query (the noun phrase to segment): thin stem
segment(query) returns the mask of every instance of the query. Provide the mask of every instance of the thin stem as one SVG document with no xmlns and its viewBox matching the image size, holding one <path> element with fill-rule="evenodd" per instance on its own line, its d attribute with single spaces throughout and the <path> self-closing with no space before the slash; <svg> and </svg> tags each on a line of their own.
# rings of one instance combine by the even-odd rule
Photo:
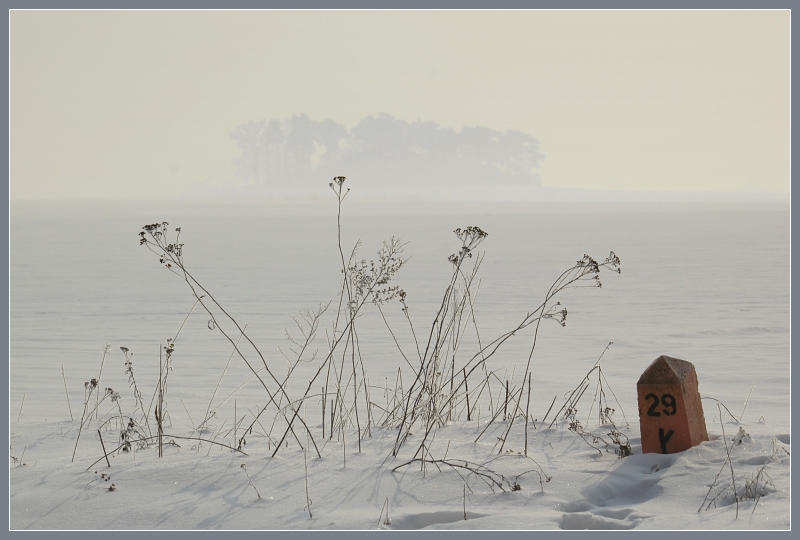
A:
<svg viewBox="0 0 800 540">
<path fill-rule="evenodd" d="M 75 421 L 72 413 L 68 390 L 66 381 L 65 376 L 64 367 L 62 363 L 62 376 L 64 384 L 65 389 L 65 393 L 68 403 L 69 412 L 70 412 L 71 421 Z"/>
</svg>

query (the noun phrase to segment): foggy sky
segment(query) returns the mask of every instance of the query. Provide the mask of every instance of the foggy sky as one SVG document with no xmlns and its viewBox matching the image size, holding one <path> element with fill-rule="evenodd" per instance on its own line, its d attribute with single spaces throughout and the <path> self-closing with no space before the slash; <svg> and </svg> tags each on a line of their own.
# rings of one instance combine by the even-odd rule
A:
<svg viewBox="0 0 800 540">
<path fill-rule="evenodd" d="M 241 123 L 307 114 L 313 121 L 333 120 L 350 129 L 367 116 L 385 113 L 407 122 L 428 121 L 459 131 L 466 125 L 520 131 L 537 138 L 543 158 L 537 170 L 543 186 L 633 191 L 789 192 L 790 11 L 777 11 L 27 11 L 10 13 L 10 57 L 11 199 L 169 198 L 212 175 L 231 174 L 238 147 L 229 134 Z M 348 171 L 321 171 L 323 190 L 328 177 Z"/>
</svg>

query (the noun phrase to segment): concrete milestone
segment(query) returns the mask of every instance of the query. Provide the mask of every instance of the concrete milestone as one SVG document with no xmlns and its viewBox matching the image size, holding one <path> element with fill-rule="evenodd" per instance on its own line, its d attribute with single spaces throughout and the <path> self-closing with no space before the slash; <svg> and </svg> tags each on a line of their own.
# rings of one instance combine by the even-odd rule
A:
<svg viewBox="0 0 800 540">
<path fill-rule="evenodd" d="M 684 451 L 708 439 L 695 368 L 691 362 L 662 355 L 657 358 L 642 374 L 637 384 L 638 403 L 642 448 L 643 453 L 661 453 L 666 454 Z"/>
</svg>

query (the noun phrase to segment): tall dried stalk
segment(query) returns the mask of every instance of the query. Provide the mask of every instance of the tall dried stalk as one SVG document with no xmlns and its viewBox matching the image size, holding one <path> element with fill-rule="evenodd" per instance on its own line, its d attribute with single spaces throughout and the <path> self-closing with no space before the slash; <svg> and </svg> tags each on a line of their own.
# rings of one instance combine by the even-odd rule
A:
<svg viewBox="0 0 800 540">
<path fill-rule="evenodd" d="M 301 411 L 309 399 L 321 396 L 322 438 L 340 437 L 345 468 L 347 434 L 355 429 L 360 453 L 363 436 L 371 434 L 374 407 L 381 411 L 379 423 L 395 430 L 391 455 L 396 457 L 414 430 L 416 449 L 412 461 L 422 466 L 444 464 L 453 468 L 456 462 L 433 458 L 431 451 L 438 427 L 458 419 L 465 411 L 468 422 L 478 410 L 479 439 L 502 414 L 505 425 L 499 438 L 501 453 L 517 418 L 524 417 L 525 455 L 528 451 L 528 431 L 533 359 L 542 320 L 551 319 L 564 326 L 568 311 L 553 299 L 565 289 L 585 286 L 600 287 L 599 275 L 602 269 L 619 272 L 619 258 L 612 252 L 601 264 L 586 254 L 554 281 L 541 302 L 525 314 L 514 327 L 487 343 L 480 334 L 475 314 L 475 297 L 481 284 L 477 276 L 484 255 L 476 249 L 489 235 L 475 225 L 454 231 L 461 242 L 460 250 L 449 257 L 453 271 L 425 340 L 419 340 L 407 306 L 405 291 L 389 283 L 406 260 L 402 255 L 404 245 L 394 237 L 384 243 L 375 260 L 358 259 L 359 240 L 346 258 L 343 241 L 342 204 L 350 190 L 344 187 L 345 177 L 339 175 L 329 184 L 337 199 L 337 244 L 342 277 L 331 327 L 325 327 L 327 346 L 325 355 L 305 354 L 311 350 L 325 307 L 294 320 L 303 337 L 296 340 L 287 332 L 293 357 L 281 350 L 289 365 L 288 375 L 280 378 L 242 326 L 186 268 L 178 227 L 173 241 L 166 221 L 144 226 L 139 241 L 158 256 L 161 264 L 184 281 L 210 318 L 209 328 L 219 331 L 233 347 L 233 353 L 245 363 L 267 394 L 266 402 L 253 416 L 253 421 L 238 439 L 238 450 L 263 413 L 271 411 L 284 432 L 273 440 L 271 427 L 267 436 L 270 447 L 276 441 L 273 456 L 293 438 L 304 451 L 313 444 L 319 458 L 320 451 Z M 404 386 L 400 367 L 392 394 L 385 384 L 386 408 L 372 402 L 366 365 L 361 355 L 357 320 L 367 304 L 375 305 L 405 363 L 412 371 Z M 533 327 L 533 338 L 523 373 L 500 379 L 486 364 L 505 342 L 529 327 Z M 412 346 L 401 346 L 380 305 L 397 298 L 413 338 Z M 304 354 L 317 363 L 306 388 L 292 399 L 287 390 L 289 380 Z M 159 376 L 157 417 L 160 436 L 163 432 L 166 374 L 163 367 Z M 478 350 L 465 355 L 461 352 L 465 337 L 474 330 Z M 306 446 L 301 444 L 294 426 L 299 421 L 306 433 Z M 488 402 L 489 418 L 480 426 L 480 408 Z M 238 433 L 238 418 L 232 429 L 236 440 Z M 322 391 L 318 396 L 312 393 L 314 383 Z M 202 422 L 208 422 L 211 403 Z M 604 388 L 600 386 L 600 400 L 604 400 Z M 527 399 L 523 402 L 527 384 Z"/>
<path fill-rule="evenodd" d="M 183 244 L 179 242 L 180 234 L 180 227 L 175 229 L 176 235 L 174 242 L 170 240 L 169 223 L 165 221 L 144 226 L 140 236 L 140 245 L 145 245 L 148 249 L 159 257 L 159 262 L 168 270 L 182 279 L 189 287 L 197 301 L 210 317 L 209 327 L 219 330 L 264 388 L 271 403 L 279 407 L 276 395 L 286 399 L 290 403 L 292 402 L 287 393 L 283 384 L 274 374 L 260 350 L 234 317 L 230 315 L 214 297 L 186 268 L 183 255 Z M 264 369 L 278 388 L 273 391 L 259 374 L 247 356 L 223 325 L 223 323 L 232 324 L 262 362 Z M 307 425 L 301 418 L 302 424 L 308 434 L 319 457 L 321 455 Z"/>
</svg>

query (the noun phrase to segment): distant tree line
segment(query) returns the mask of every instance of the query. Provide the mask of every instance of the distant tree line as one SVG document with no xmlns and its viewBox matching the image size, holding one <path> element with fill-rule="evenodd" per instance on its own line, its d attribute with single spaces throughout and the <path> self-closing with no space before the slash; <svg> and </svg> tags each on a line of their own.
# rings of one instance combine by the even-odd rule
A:
<svg viewBox="0 0 800 540">
<path fill-rule="evenodd" d="M 366 117 L 350 130 L 331 120 L 315 122 L 302 113 L 285 120 L 252 121 L 239 125 L 231 134 L 242 153 L 233 160 L 240 183 L 261 186 L 298 185 L 337 175 L 347 175 L 377 187 L 398 183 L 456 185 L 496 182 L 511 184 L 541 185 L 535 170 L 541 157 L 538 140 L 520 131 L 499 132 L 485 127 L 463 127 L 459 133 L 453 129 L 440 127 L 436 122 L 406 122 L 385 114 Z"/>
</svg>

